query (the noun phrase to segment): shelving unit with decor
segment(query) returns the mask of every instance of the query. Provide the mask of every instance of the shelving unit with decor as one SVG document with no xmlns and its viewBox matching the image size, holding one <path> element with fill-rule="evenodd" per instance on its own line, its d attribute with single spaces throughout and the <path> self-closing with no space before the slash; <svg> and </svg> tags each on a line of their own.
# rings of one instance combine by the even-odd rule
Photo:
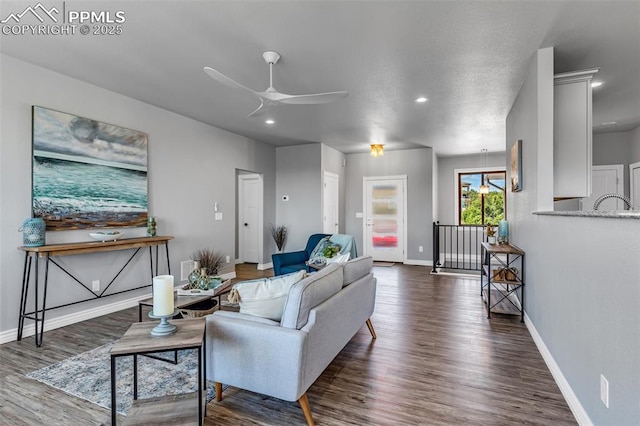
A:
<svg viewBox="0 0 640 426">
<path fill-rule="evenodd" d="M 503 314 L 515 315 L 519 314 L 524 323 L 524 266 L 525 252 L 513 244 L 490 244 L 486 242 L 482 242 L 481 295 L 486 303 L 487 311 L 487 318 L 491 318 L 491 312 Z"/>
</svg>

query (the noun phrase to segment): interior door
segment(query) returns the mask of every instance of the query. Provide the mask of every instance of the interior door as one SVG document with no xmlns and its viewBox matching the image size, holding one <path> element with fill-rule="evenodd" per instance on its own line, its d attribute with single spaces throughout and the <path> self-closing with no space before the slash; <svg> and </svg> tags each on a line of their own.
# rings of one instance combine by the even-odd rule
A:
<svg viewBox="0 0 640 426">
<path fill-rule="evenodd" d="M 251 263 L 260 263 L 261 259 L 261 249 L 260 236 L 262 232 L 261 220 L 262 214 L 262 180 L 260 176 L 255 174 L 239 175 L 240 213 L 239 224 L 241 261 Z"/>
<path fill-rule="evenodd" d="M 364 245 L 365 255 L 371 255 L 374 260 L 383 261 L 404 262 L 405 241 L 406 181 L 406 176 L 396 177 L 364 178 L 364 210 L 365 214 L 364 221 Z"/>
<path fill-rule="evenodd" d="M 323 233 L 328 234 L 335 234 L 339 233 L 339 175 L 324 171 L 323 205 Z"/>
<path fill-rule="evenodd" d="M 592 196 L 581 199 L 581 210 L 586 211 L 593 210 L 595 201 L 601 196 L 608 193 L 615 193 L 624 194 L 623 179 L 623 165 L 607 165 L 603 166 L 592 166 Z M 620 210 L 624 209 L 623 201 L 616 198 L 610 198 L 603 201 L 597 209 L 602 211 L 615 210 Z"/>
<path fill-rule="evenodd" d="M 640 162 L 630 164 L 630 192 L 631 202 L 633 210 L 640 210 Z"/>
</svg>

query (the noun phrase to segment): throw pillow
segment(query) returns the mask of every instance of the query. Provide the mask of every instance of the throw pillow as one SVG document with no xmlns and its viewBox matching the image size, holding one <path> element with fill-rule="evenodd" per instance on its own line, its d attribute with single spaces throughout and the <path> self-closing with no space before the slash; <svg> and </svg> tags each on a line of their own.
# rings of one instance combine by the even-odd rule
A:
<svg viewBox="0 0 640 426">
<path fill-rule="evenodd" d="M 237 300 L 240 306 L 240 313 L 266 318 L 276 321 L 280 321 L 287 296 L 291 286 L 304 278 L 306 272 L 303 270 L 293 273 L 269 278 L 265 278 L 241 282 L 234 285 L 232 291 L 229 296 L 230 300 Z"/>
</svg>

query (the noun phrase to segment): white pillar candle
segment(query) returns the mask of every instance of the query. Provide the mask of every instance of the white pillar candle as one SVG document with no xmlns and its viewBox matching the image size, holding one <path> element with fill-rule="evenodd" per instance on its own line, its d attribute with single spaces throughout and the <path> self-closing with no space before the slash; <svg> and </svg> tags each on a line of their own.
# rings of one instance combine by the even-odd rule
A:
<svg viewBox="0 0 640 426">
<path fill-rule="evenodd" d="M 170 275 L 161 275 L 153 278 L 153 314 L 157 316 L 168 315 L 172 315 L 174 311 L 174 296 L 173 291 L 174 277 Z"/>
</svg>

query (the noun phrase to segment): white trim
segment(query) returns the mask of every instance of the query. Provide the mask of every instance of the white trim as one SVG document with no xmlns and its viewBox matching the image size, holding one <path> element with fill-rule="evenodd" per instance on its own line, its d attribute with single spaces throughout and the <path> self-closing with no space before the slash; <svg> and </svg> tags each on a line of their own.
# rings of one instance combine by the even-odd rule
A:
<svg viewBox="0 0 640 426">
<path fill-rule="evenodd" d="M 44 324 L 44 332 L 48 331 L 112 313 L 139 305 L 137 301 L 152 297 L 152 293 L 145 293 L 145 294 L 124 300 L 112 303 L 49 319 Z M 17 340 L 17 327 L 0 333 L 0 344 Z M 27 337 L 35 335 L 35 324 L 29 324 L 24 326 L 23 331 L 23 340 Z"/>
<path fill-rule="evenodd" d="M 224 280 L 226 280 L 236 278 L 236 273 L 237 272 L 233 271 L 220 275 L 220 277 Z"/>
<path fill-rule="evenodd" d="M 489 167 L 460 168 L 454 169 L 453 177 L 454 181 L 453 189 L 454 187 L 454 218 L 453 223 L 459 226 L 459 202 L 460 198 L 458 182 L 459 180 L 459 174 L 464 173 L 474 173 L 486 171 L 492 172 L 497 171 L 505 172 L 505 186 L 506 184 L 506 167 L 502 166 L 493 166 Z M 506 187 L 505 189 L 505 196 L 506 194 Z M 505 201 L 506 203 L 506 196 Z"/>
<path fill-rule="evenodd" d="M 263 259 L 263 248 L 264 244 L 263 237 L 263 231 L 264 227 L 263 223 L 264 219 L 264 183 L 262 174 L 252 173 L 250 174 L 242 174 L 238 175 L 238 219 L 242 219 L 240 215 L 244 214 L 244 189 L 242 181 L 255 180 L 259 181 L 259 189 L 257 198 L 258 210 L 257 230 L 258 238 L 258 242 L 257 255 L 258 259 Z M 238 251 L 240 263 L 244 263 L 244 241 L 241 225 L 242 220 L 237 220 L 238 234 Z"/>
<path fill-rule="evenodd" d="M 476 275 L 458 272 L 441 272 L 440 269 L 442 268 L 436 268 L 439 270 L 436 272 L 430 272 L 430 274 L 435 275 L 454 276 L 458 277 L 462 277 L 474 279 L 480 281 L 480 275 Z"/>
<path fill-rule="evenodd" d="M 594 425 L 587 413 L 564 376 L 560 368 L 555 361 L 552 355 L 525 311 L 525 323 L 533 340 L 537 347 L 567 403 L 579 425 L 588 426 Z"/>
<path fill-rule="evenodd" d="M 325 198 L 327 178 L 335 179 L 337 184 L 336 205 L 336 210 L 337 212 L 336 219 L 338 222 L 338 226 L 335 233 L 339 233 L 339 216 L 340 190 L 340 186 L 339 175 L 325 170 L 323 172 L 323 179 L 321 191 L 322 197 L 321 201 L 322 203 L 322 214 L 321 218 L 323 229 L 323 233 L 329 234 L 333 234 L 335 232 L 327 232 L 325 220 L 326 216 L 326 202 Z"/>
<path fill-rule="evenodd" d="M 639 168 L 640 168 L 640 162 L 635 162 L 637 163 L 631 163 L 629 166 L 629 179 L 630 185 L 629 192 L 630 196 L 631 206 L 630 210 L 631 210 L 635 209 L 634 205 L 639 204 L 640 206 L 640 200 L 634 200 L 634 194 L 635 190 L 634 186 L 633 173 L 634 169 Z"/>
<path fill-rule="evenodd" d="M 426 266 L 433 266 L 433 262 L 430 260 L 423 260 L 409 259 L 405 259 L 403 263 L 403 264 L 407 265 Z"/>
<path fill-rule="evenodd" d="M 269 263 L 259 263 L 257 266 L 257 270 L 263 270 L 272 269 L 273 267 L 273 263 L 271 262 L 267 262 Z"/>
</svg>

